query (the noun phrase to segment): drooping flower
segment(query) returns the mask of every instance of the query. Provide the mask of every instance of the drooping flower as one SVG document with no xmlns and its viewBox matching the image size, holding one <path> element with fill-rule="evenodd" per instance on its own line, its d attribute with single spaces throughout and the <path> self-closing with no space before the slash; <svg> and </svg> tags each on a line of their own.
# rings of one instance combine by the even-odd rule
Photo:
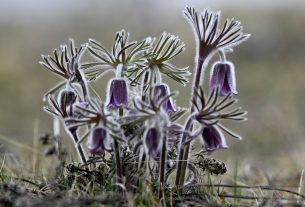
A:
<svg viewBox="0 0 305 207">
<path fill-rule="evenodd" d="M 210 91 L 214 90 L 218 87 L 219 88 L 219 92 L 221 96 L 226 96 L 229 94 L 233 95 L 238 93 L 236 89 L 236 85 L 235 70 L 234 66 L 231 62 L 227 61 L 223 61 L 225 62 L 216 62 L 212 67 L 210 75 Z"/>
<path fill-rule="evenodd" d="M 73 112 L 73 107 L 72 107 L 74 103 L 75 103 L 77 99 L 77 95 L 73 90 L 69 89 L 64 89 L 60 91 L 58 95 L 58 100 L 57 100 L 59 104 L 61 110 L 64 117 L 71 116 L 72 116 Z"/>
<path fill-rule="evenodd" d="M 218 149 L 223 149 L 228 148 L 225 138 L 223 134 L 220 130 L 216 125 L 212 125 L 204 128 L 201 135 L 202 135 L 202 141 L 207 151 L 211 152 Z"/>
<path fill-rule="evenodd" d="M 158 104 L 161 100 L 163 98 L 169 95 L 169 87 L 165 84 L 158 84 L 153 87 L 153 98 L 155 103 Z M 175 112 L 176 110 L 172 102 L 171 98 L 166 99 L 162 105 L 162 107 L 167 113 L 171 112 Z"/>
<path fill-rule="evenodd" d="M 97 127 L 91 132 L 88 143 L 88 149 L 91 154 L 96 155 L 102 154 L 106 151 L 111 151 L 111 149 L 107 147 L 108 136 L 107 131 L 104 127 L 100 126 L 101 127 Z"/>
<path fill-rule="evenodd" d="M 158 129 L 157 127 L 150 127 L 152 128 L 147 128 L 144 133 L 144 138 L 143 143 L 145 151 L 149 156 L 154 157 L 158 154 L 161 148 L 162 144 L 162 134 Z"/>
<path fill-rule="evenodd" d="M 125 80 L 116 78 L 111 81 L 110 84 L 108 91 L 108 102 L 107 106 L 114 109 L 122 108 L 126 108 L 128 105 L 128 93 L 127 84 Z"/>
</svg>

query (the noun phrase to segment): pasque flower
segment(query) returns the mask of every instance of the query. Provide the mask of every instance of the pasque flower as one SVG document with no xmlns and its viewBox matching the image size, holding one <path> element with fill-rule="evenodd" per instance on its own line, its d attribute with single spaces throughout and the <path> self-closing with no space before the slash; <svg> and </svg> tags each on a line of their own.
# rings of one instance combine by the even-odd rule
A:
<svg viewBox="0 0 305 207">
<path fill-rule="evenodd" d="M 202 141 L 204 145 L 206 150 L 210 152 L 219 149 L 228 148 L 225 138 L 223 134 L 220 130 L 216 125 L 212 125 L 204 128 L 201 135 L 202 135 Z"/>
<path fill-rule="evenodd" d="M 107 130 L 103 127 L 102 126 L 94 128 L 90 135 L 88 143 L 88 149 L 90 153 L 94 155 L 98 155 L 103 153 L 106 151 L 111 151 L 111 149 L 107 147 L 108 135 Z"/>
<path fill-rule="evenodd" d="M 158 104 L 162 99 L 163 98 L 169 95 L 169 88 L 166 84 L 162 83 L 163 84 L 158 84 L 153 87 L 153 98 L 155 103 Z M 171 112 L 175 112 L 176 110 L 172 102 L 171 98 L 166 99 L 162 105 L 162 107 L 167 113 Z"/>
<path fill-rule="evenodd" d="M 235 71 L 234 66 L 231 62 L 227 61 L 223 61 L 225 62 L 216 62 L 212 67 L 210 77 L 210 91 L 214 90 L 218 87 L 219 88 L 219 92 L 221 96 L 226 96 L 229 94 L 234 95 L 232 94 L 237 94 L 236 85 Z"/>
<path fill-rule="evenodd" d="M 110 85 L 108 91 L 108 102 L 107 106 L 114 109 L 121 108 L 126 108 L 128 105 L 128 94 L 127 85 L 126 81 L 122 78 L 114 78 L 110 83 Z"/>
</svg>

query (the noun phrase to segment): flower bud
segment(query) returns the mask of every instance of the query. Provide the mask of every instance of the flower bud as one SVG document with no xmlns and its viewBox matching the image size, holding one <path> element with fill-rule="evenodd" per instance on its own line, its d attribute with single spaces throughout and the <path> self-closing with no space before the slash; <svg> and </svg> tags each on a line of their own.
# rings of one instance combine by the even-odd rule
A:
<svg viewBox="0 0 305 207">
<path fill-rule="evenodd" d="M 218 86 L 219 88 L 219 92 L 221 96 L 226 96 L 229 94 L 234 95 L 232 94 L 237 94 L 236 87 L 235 69 L 233 64 L 230 62 L 226 61 L 224 62 L 216 62 L 212 67 L 210 75 L 210 91 L 215 90 Z"/>
<path fill-rule="evenodd" d="M 126 108 L 128 105 L 128 93 L 127 84 L 125 80 L 123 79 L 113 79 L 110 84 L 110 86 L 108 92 L 108 102 L 107 106 L 114 109 L 122 108 Z"/>
<path fill-rule="evenodd" d="M 214 126 L 209 126 L 204 128 L 202 134 L 202 141 L 207 151 L 212 151 L 223 148 L 228 148 L 226 141 L 223 134 L 217 126 L 213 125 Z"/>
</svg>

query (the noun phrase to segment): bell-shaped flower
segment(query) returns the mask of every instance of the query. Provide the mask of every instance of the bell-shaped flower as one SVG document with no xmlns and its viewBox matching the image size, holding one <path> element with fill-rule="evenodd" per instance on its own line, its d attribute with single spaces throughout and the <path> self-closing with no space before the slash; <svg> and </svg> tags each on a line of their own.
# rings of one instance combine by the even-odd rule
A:
<svg viewBox="0 0 305 207">
<path fill-rule="evenodd" d="M 150 127 L 152 128 L 147 128 L 144 133 L 144 138 L 143 143 L 145 151 L 149 156 L 154 157 L 158 154 L 161 148 L 162 144 L 162 134 L 158 128 L 156 127 Z"/>
<path fill-rule="evenodd" d="M 93 129 L 90 135 L 88 143 L 88 149 L 91 154 L 96 155 L 102 154 L 106 151 L 111 151 L 111 150 L 107 145 L 108 139 L 108 135 L 107 131 L 104 127 L 100 126 Z"/>
<path fill-rule="evenodd" d="M 118 78 L 111 80 L 111 81 L 108 88 L 108 102 L 107 106 L 114 109 L 123 108 L 129 107 L 128 106 L 128 90 L 126 81 L 123 79 L 119 79 Z"/>
<path fill-rule="evenodd" d="M 211 152 L 218 149 L 223 149 L 228 148 L 225 138 L 223 134 L 220 130 L 216 125 L 211 125 L 213 126 L 208 126 L 204 128 L 201 135 L 202 135 L 202 142 L 205 147 L 206 150 L 210 152 Z"/>
<path fill-rule="evenodd" d="M 216 62 L 212 67 L 210 75 L 210 91 L 214 90 L 218 87 L 219 88 L 219 92 L 221 96 L 226 96 L 230 94 L 233 95 L 233 94 L 237 94 L 236 85 L 235 69 L 233 64 L 232 63 L 228 61 L 223 61 L 225 62 Z"/>
<path fill-rule="evenodd" d="M 71 116 L 72 116 L 73 112 L 73 107 L 72 107 L 74 103 L 75 103 L 77 99 L 77 95 L 73 90 L 69 89 L 64 89 L 59 92 L 57 101 L 58 101 L 60 108 L 64 117 Z"/>
<path fill-rule="evenodd" d="M 169 87 L 165 84 L 158 84 L 153 87 L 153 99 L 156 104 L 158 104 L 161 100 L 162 99 L 170 94 L 169 91 Z M 162 105 L 162 107 L 167 113 L 171 112 L 175 112 L 176 110 L 174 106 L 170 97 L 167 100 L 166 99 Z"/>
</svg>

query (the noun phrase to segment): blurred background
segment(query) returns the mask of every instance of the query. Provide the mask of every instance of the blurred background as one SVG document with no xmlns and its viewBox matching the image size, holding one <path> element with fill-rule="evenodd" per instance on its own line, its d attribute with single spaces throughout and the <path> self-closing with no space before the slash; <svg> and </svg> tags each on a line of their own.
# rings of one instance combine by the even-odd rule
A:
<svg viewBox="0 0 305 207">
<path fill-rule="evenodd" d="M 211 155 L 222 160 L 233 167 L 237 162 L 239 167 L 252 172 L 258 168 L 260 172 L 265 172 L 269 175 L 279 176 L 292 171 L 301 172 L 305 165 L 305 59 L 305 1 L 301 0 L 282 1 L 278 0 L 261 1 L 225 0 L 200 0 L 196 1 L 166 0 L 123 0 L 86 1 L 74 0 L 47 0 L 43 1 L 3 0 L 0 6 L 0 151 L 13 153 L 19 161 L 31 152 L 25 147 L 34 148 L 39 152 L 44 151 L 37 146 L 37 135 L 52 131 L 52 118 L 42 110 L 43 103 L 42 97 L 45 92 L 60 80 L 37 63 L 41 60 L 41 54 L 49 54 L 62 44 L 68 44 L 69 38 L 74 38 L 77 45 L 84 43 L 90 38 L 94 38 L 110 49 L 116 31 L 123 29 L 131 33 L 130 40 L 137 40 L 149 36 L 158 37 L 164 30 L 177 35 L 186 43 L 186 51 L 173 61 L 179 67 L 189 66 L 192 72 L 194 65 L 195 44 L 192 31 L 181 14 L 186 5 L 193 6 L 199 11 L 208 8 L 222 11 L 222 19 L 234 17 L 242 22 L 245 33 L 253 34 L 249 40 L 236 48 L 234 53 L 228 55 L 228 59 L 235 64 L 240 105 L 249 112 L 247 122 L 227 124 L 244 137 L 243 141 L 237 141 L 227 136 L 230 149 L 217 152 Z M 176 103 L 187 108 L 190 88 L 171 84 L 173 81 L 169 80 L 172 89 L 181 92 Z M 103 98 L 104 86 L 102 81 L 100 86 L 94 85 Z M 234 168 L 229 168 L 229 172 L 233 172 Z"/>
</svg>

